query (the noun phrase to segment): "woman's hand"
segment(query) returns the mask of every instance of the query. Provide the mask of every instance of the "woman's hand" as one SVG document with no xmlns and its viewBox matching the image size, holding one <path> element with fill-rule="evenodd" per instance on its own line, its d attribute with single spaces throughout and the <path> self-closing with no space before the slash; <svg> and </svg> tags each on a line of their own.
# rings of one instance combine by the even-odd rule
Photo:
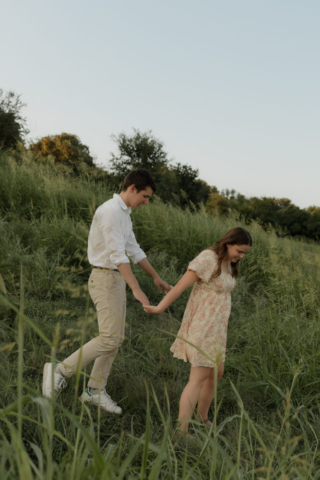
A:
<svg viewBox="0 0 320 480">
<path fill-rule="evenodd" d="M 143 305 L 143 308 L 145 312 L 153 314 L 159 314 L 163 312 L 164 310 L 159 307 L 159 304 L 158 306 L 154 306 L 148 305 L 144 304 L 146 305 Z"/>
</svg>

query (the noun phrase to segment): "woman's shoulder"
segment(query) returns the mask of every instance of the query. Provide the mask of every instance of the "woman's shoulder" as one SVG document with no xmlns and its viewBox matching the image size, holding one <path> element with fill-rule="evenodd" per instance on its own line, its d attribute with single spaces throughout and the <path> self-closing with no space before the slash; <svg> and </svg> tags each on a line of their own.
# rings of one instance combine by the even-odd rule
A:
<svg viewBox="0 0 320 480">
<path fill-rule="evenodd" d="M 189 264 L 188 269 L 196 271 L 197 274 L 200 279 L 206 282 L 208 282 L 210 278 L 214 272 L 217 266 L 218 261 L 217 260 L 217 255 L 211 250 L 204 250 Z"/>
<path fill-rule="evenodd" d="M 212 250 L 210 249 L 206 249 L 199 253 L 194 259 L 191 263 L 194 263 L 199 264 L 197 263 L 208 265 L 216 265 L 218 261 L 218 257 L 216 253 Z"/>
<path fill-rule="evenodd" d="M 205 250 L 204 250 L 199 254 L 197 258 L 199 257 L 199 258 L 217 262 L 218 258 L 217 254 L 212 250 L 211 249 L 207 249 Z"/>
</svg>

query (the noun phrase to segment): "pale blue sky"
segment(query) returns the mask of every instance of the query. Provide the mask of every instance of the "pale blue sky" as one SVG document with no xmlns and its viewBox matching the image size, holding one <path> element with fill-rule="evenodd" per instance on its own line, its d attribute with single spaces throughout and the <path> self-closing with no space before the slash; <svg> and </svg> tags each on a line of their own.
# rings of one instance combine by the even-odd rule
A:
<svg viewBox="0 0 320 480">
<path fill-rule="evenodd" d="M 122 132 L 131 133 L 133 127 L 143 131 L 149 129 L 163 141 L 171 158 L 199 169 L 200 177 L 220 189 L 232 188 L 246 195 L 286 197 L 301 207 L 320 204 L 320 148 L 319 144 L 320 110 L 320 0 L 229 0 L 224 1 L 206 0 L 147 0 L 90 1 L 1 0 L 0 59 L 0 88 L 16 91 L 29 106 L 25 109 L 31 138 L 64 132 L 77 134 L 97 158 L 97 163 L 106 165 L 115 146 L 109 136 Z"/>
</svg>

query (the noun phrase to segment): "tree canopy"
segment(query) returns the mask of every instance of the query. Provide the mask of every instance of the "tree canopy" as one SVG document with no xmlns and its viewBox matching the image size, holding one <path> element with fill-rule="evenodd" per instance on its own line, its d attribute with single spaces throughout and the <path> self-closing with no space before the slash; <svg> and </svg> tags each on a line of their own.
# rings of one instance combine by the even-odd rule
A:
<svg viewBox="0 0 320 480">
<path fill-rule="evenodd" d="M 36 142 L 31 144 L 29 148 L 32 152 L 36 153 L 40 159 L 47 159 L 49 156 L 53 158 L 55 163 L 62 164 L 72 168 L 75 173 L 80 173 L 82 165 L 92 167 L 94 166 L 94 159 L 90 154 L 89 147 L 81 143 L 80 138 L 73 134 L 63 133 L 58 135 L 42 137 L 41 139 Z"/>
<path fill-rule="evenodd" d="M 111 170 L 114 174 L 123 178 L 133 169 L 141 168 L 146 169 L 154 176 L 160 175 L 169 163 L 168 156 L 164 149 L 164 144 L 159 140 L 154 137 L 151 131 L 141 133 L 138 129 L 134 129 L 134 135 L 128 135 L 124 133 L 120 133 L 119 135 L 112 135 L 112 139 L 117 145 L 119 151 L 117 155 L 112 152 L 110 162 Z"/>
<path fill-rule="evenodd" d="M 0 89 L 0 148 L 8 150 L 7 149 L 15 148 L 20 140 L 21 143 L 24 137 L 28 132 L 26 125 L 26 120 L 21 113 L 22 108 L 26 106 L 21 100 L 20 96 L 9 90 L 5 95 L 2 89 Z"/>
<path fill-rule="evenodd" d="M 175 201 L 178 197 L 182 206 L 191 201 L 195 205 L 201 202 L 206 202 L 210 192 L 210 187 L 202 180 L 198 180 L 198 170 L 193 168 L 188 165 L 179 163 L 173 164 L 164 148 L 163 142 L 153 136 L 152 131 L 141 132 L 134 128 L 134 132 L 131 136 L 123 133 L 111 136 L 118 148 L 117 154 L 111 153 L 110 168 L 115 177 L 116 181 L 120 184 L 125 176 L 133 169 L 142 168 L 147 169 L 153 177 L 157 186 L 157 194 L 165 201 Z"/>
</svg>

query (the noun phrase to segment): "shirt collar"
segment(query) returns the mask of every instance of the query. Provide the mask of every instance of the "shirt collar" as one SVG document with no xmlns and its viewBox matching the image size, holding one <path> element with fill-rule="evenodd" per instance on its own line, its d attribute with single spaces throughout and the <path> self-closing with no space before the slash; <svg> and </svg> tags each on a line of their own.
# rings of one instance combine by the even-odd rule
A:
<svg viewBox="0 0 320 480">
<path fill-rule="evenodd" d="M 116 201 L 117 200 L 120 206 L 124 211 L 128 211 L 129 215 L 131 212 L 131 207 L 128 207 L 123 200 L 119 194 L 114 194 L 113 197 Z"/>
</svg>

